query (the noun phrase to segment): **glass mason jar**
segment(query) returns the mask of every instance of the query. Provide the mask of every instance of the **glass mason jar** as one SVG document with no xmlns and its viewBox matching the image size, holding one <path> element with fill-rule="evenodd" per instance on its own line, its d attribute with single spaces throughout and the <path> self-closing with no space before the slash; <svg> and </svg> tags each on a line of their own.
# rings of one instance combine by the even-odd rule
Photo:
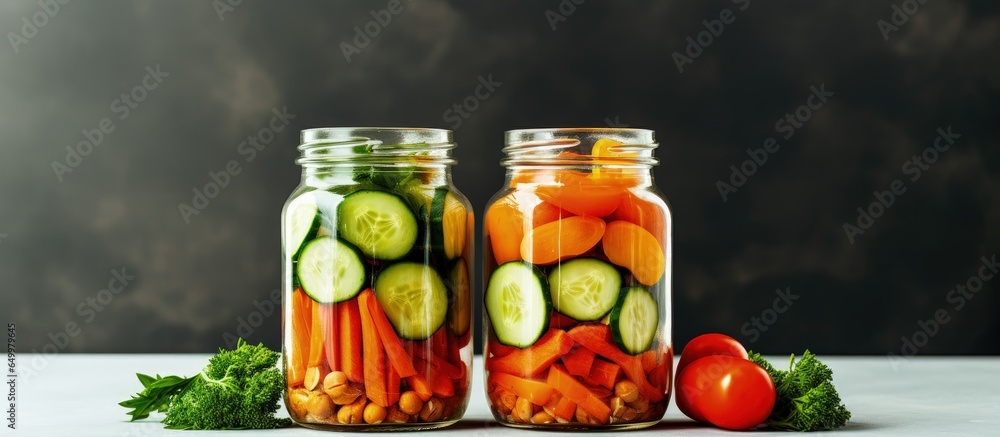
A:
<svg viewBox="0 0 1000 437">
<path fill-rule="evenodd" d="M 485 213 L 484 281 L 486 390 L 492 415 L 504 425 L 526 428 L 569 429 L 635 429 L 653 425 L 663 417 L 670 397 L 672 365 L 670 268 L 671 218 L 667 202 L 652 183 L 651 167 L 657 164 L 653 131 L 637 129 L 534 129 L 507 131 L 504 165 L 508 168 L 504 188 L 493 197 Z"/>
<path fill-rule="evenodd" d="M 289 198 L 282 213 L 283 271 L 283 364 L 287 377 L 286 406 L 294 422 L 308 427 L 335 430 L 432 429 L 453 424 L 465 413 L 471 382 L 471 284 L 474 219 L 470 202 L 451 184 L 452 131 L 435 129 L 384 128 L 322 128 L 302 131 L 298 164 L 302 166 L 302 181 Z"/>
</svg>

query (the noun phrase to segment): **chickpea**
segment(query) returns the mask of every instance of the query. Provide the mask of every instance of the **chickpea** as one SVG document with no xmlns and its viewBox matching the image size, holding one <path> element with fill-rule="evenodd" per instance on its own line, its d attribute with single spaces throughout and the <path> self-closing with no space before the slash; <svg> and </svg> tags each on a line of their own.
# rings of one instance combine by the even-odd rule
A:
<svg viewBox="0 0 1000 437">
<path fill-rule="evenodd" d="M 558 394 L 553 394 L 545 405 L 542 406 L 542 410 L 550 415 L 550 416 L 555 417 L 555 409 L 558 405 L 561 400 L 562 396 Z"/>
<path fill-rule="evenodd" d="M 626 403 L 634 402 L 639 398 L 639 393 L 636 384 L 628 380 L 624 379 L 617 382 L 614 387 L 614 393 Z"/>
<path fill-rule="evenodd" d="M 324 393 L 314 392 L 310 392 L 306 405 L 307 412 L 311 415 L 319 419 L 325 419 L 333 415 L 334 409 L 334 405 L 329 396 Z"/>
<path fill-rule="evenodd" d="M 650 410 L 650 403 L 648 399 L 644 397 L 639 396 L 636 401 L 627 403 L 628 406 L 634 409 L 638 414 L 642 414 Z"/>
<path fill-rule="evenodd" d="M 296 419 L 302 419 L 308 414 L 307 407 L 307 402 L 309 398 L 309 392 L 303 388 L 298 388 L 291 390 L 288 394 L 288 403 L 292 412 Z"/>
<path fill-rule="evenodd" d="M 304 385 L 307 390 L 315 390 L 323 387 L 320 387 L 320 382 L 324 380 L 325 376 L 330 372 L 326 365 L 322 365 L 318 366 L 314 366 L 307 369 L 304 379 Z"/>
<path fill-rule="evenodd" d="M 385 421 L 389 423 L 405 423 L 409 422 L 410 416 L 400 410 L 395 404 L 387 408 Z"/>
<path fill-rule="evenodd" d="M 343 424 L 360 424 L 363 420 L 363 415 L 367 402 L 367 398 L 360 398 L 353 402 L 341 407 L 337 414 L 338 421 Z"/>
<path fill-rule="evenodd" d="M 423 406 L 423 402 L 415 391 L 406 391 L 400 395 L 400 398 L 398 402 L 399 410 L 408 415 L 411 416 L 419 414 Z"/>
<path fill-rule="evenodd" d="M 575 417 L 578 422 L 585 424 L 599 424 L 599 421 L 595 418 L 591 416 L 582 408 L 578 406 L 575 413 Z"/>
<path fill-rule="evenodd" d="M 339 371 L 334 371 L 325 375 L 323 382 L 323 389 L 331 398 L 339 396 L 349 387 L 349 383 L 346 373 Z"/>
<path fill-rule="evenodd" d="M 639 416 L 636 410 L 630 407 L 625 407 L 621 413 L 618 417 L 627 422 L 635 420 Z"/>
<path fill-rule="evenodd" d="M 530 423 L 535 424 L 547 424 L 552 423 L 556 420 L 548 413 L 544 411 L 542 411 L 533 415 L 530 420 Z"/>
<path fill-rule="evenodd" d="M 523 423 L 528 423 L 534 414 L 532 404 L 525 398 L 519 398 L 516 399 L 514 408 L 512 414 L 516 422 Z"/>
<path fill-rule="evenodd" d="M 626 408 L 625 401 L 620 397 L 616 396 L 611 399 L 609 406 L 612 411 L 612 415 L 617 416 L 622 409 Z"/>
<path fill-rule="evenodd" d="M 373 403 L 369 403 L 365 408 L 363 414 L 364 421 L 369 424 L 377 424 L 382 422 L 386 417 L 387 413 L 385 408 L 377 404 Z"/>
<path fill-rule="evenodd" d="M 443 415 L 443 402 L 436 398 L 431 397 L 423 406 L 419 413 L 420 419 L 424 422 L 434 422 L 440 420 Z"/>
<path fill-rule="evenodd" d="M 517 396 L 510 392 L 504 391 L 500 397 L 500 401 L 498 410 L 504 413 L 504 415 L 509 414 L 514 410 L 517 398 Z"/>
</svg>

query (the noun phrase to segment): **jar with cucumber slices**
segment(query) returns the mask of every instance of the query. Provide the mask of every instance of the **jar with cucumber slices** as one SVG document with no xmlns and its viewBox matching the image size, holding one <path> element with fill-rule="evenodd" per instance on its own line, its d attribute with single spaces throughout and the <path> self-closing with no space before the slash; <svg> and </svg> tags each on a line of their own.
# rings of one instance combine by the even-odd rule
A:
<svg viewBox="0 0 1000 437">
<path fill-rule="evenodd" d="M 559 429 L 634 429 L 652 425 L 662 419 L 669 400 L 672 368 L 670 268 L 671 220 L 668 205 L 653 183 L 650 167 L 658 163 L 652 152 L 656 147 L 653 131 L 636 129 L 531 129 L 506 132 L 505 187 L 493 197 L 485 213 L 484 283 L 486 389 L 492 414 L 502 423 L 513 427 Z"/>
<path fill-rule="evenodd" d="M 283 280 L 283 363 L 287 378 L 286 407 L 294 421 L 307 427 L 337 430 L 432 429 L 455 423 L 465 412 L 471 383 L 471 285 L 474 218 L 469 202 L 452 184 L 450 170 L 454 145 L 451 131 L 435 129 L 377 128 L 323 128 L 303 131 L 298 163 L 302 168 L 302 181 L 287 201 L 282 214 Z"/>
</svg>

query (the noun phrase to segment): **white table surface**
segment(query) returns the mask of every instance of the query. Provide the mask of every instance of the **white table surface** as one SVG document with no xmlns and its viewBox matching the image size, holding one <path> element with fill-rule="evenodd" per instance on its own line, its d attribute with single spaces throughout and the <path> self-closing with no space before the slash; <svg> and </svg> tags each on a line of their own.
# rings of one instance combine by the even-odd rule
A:
<svg viewBox="0 0 1000 437">
<path fill-rule="evenodd" d="M 886 357 L 824 357 L 824 361 L 834 369 L 835 383 L 853 416 L 852 421 L 835 435 L 1000 435 L 1000 358 L 951 358 L 917 357 L 903 363 L 896 370 Z M 138 422 L 127 422 L 126 410 L 116 404 L 141 388 L 134 373 L 191 375 L 199 371 L 207 361 L 208 355 L 54 355 L 35 376 L 24 373 L 34 361 L 37 368 L 41 356 L 20 353 L 17 357 L 21 370 L 17 386 L 17 430 L 4 427 L 4 435 L 43 436 L 150 436 L 158 435 L 193 436 L 211 432 L 171 431 L 163 429 L 158 416 Z M 484 436 L 527 435 L 549 436 L 564 433 L 526 431 L 507 428 L 494 422 L 486 406 L 481 372 L 474 372 L 471 404 L 464 419 L 452 427 L 423 433 Z M 685 435 L 734 434 L 691 422 L 671 404 L 665 419 L 655 427 L 627 433 Z M 320 431 L 294 427 L 263 432 L 247 431 L 261 435 L 322 435 Z M 475 369 L 482 368 L 481 357 L 476 357 Z M 785 361 L 779 357 L 772 362 Z"/>
</svg>

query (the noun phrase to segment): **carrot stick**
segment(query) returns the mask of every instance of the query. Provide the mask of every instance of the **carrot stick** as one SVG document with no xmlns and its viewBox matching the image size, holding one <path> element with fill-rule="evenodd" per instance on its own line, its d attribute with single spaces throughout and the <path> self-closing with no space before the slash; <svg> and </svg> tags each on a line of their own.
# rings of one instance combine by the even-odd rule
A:
<svg viewBox="0 0 1000 437">
<path fill-rule="evenodd" d="M 386 386 L 387 401 L 390 405 L 397 403 L 401 394 L 400 387 L 401 376 L 392 365 L 387 367 Z M 387 359 L 392 360 L 388 356 Z"/>
<path fill-rule="evenodd" d="M 573 420 L 577 406 L 574 402 L 567 397 L 563 396 L 556 405 L 553 412 L 555 416 L 563 419 L 568 421 Z"/>
<path fill-rule="evenodd" d="M 398 377 L 407 377 L 418 373 L 414 367 L 412 357 L 405 351 L 402 343 L 373 293 L 367 290 L 358 296 L 358 304 L 361 306 L 367 306 L 379 336 L 382 341 L 389 362 L 396 372 Z"/>
<path fill-rule="evenodd" d="M 324 354 L 324 316 L 325 311 L 322 311 L 323 305 L 316 303 L 312 303 L 311 308 L 310 346 L 307 366 L 312 367 L 317 366 L 326 361 Z"/>
<path fill-rule="evenodd" d="M 347 376 L 350 381 L 363 384 L 364 377 L 362 353 L 363 344 L 360 314 L 356 298 L 337 305 L 340 342 L 341 369 Z"/>
<path fill-rule="evenodd" d="M 434 352 L 438 357 L 448 357 L 448 335 L 446 326 L 442 326 L 429 338 Z"/>
<path fill-rule="evenodd" d="M 445 359 L 438 356 L 433 351 L 428 351 L 426 347 L 420 347 L 418 346 L 411 349 L 413 356 L 427 362 L 435 369 L 445 374 L 448 378 L 455 379 L 464 377 L 464 372 L 460 367 L 450 363 Z"/>
<path fill-rule="evenodd" d="M 600 359 L 595 359 L 589 375 L 586 381 L 600 385 L 609 389 L 613 389 L 616 381 L 618 380 L 622 373 L 621 367 L 619 365 Z"/>
<path fill-rule="evenodd" d="M 652 402 L 658 402 L 663 399 L 664 394 L 651 385 L 647 380 L 640 359 L 620 351 L 612 339 L 610 328 L 606 324 L 589 325 L 580 325 L 568 331 L 568 335 L 578 343 L 600 355 L 619 365 L 627 377 L 636 384 L 641 394 Z"/>
<path fill-rule="evenodd" d="M 648 372 L 657 367 L 658 363 L 658 356 L 659 352 L 654 350 L 648 350 L 638 355 L 638 357 L 642 364 L 643 371 Z"/>
<path fill-rule="evenodd" d="M 645 285 L 653 285 L 663 277 L 665 270 L 665 256 L 656 237 L 648 231 L 640 226 L 624 220 L 618 220 L 607 224 L 602 240 L 602 246 L 605 254 L 611 262 L 627 269 L 635 276 L 636 280 Z"/>
<path fill-rule="evenodd" d="M 553 311 L 550 318 L 550 328 L 556 328 L 563 329 L 570 328 L 578 324 L 578 321 L 562 314 L 556 311 Z"/>
<path fill-rule="evenodd" d="M 523 377 L 531 377 L 542 372 L 558 359 L 570 351 L 574 344 L 573 340 L 563 330 L 551 329 L 534 344 L 528 348 L 516 350 L 501 358 L 493 358 L 486 360 L 486 366 L 488 371 L 506 373 Z"/>
<path fill-rule="evenodd" d="M 528 262 L 541 265 L 551 264 L 563 259 L 580 255 L 595 247 L 605 233 L 605 222 L 599 218 L 588 216 L 575 216 L 565 218 L 539 226 L 523 237 L 520 247 L 521 257 Z"/>
<path fill-rule="evenodd" d="M 287 382 L 288 386 L 303 384 L 306 371 L 310 347 L 311 305 L 312 300 L 300 289 L 296 289 L 291 295 L 291 331 L 288 362 L 287 363 Z"/>
<path fill-rule="evenodd" d="M 548 385 L 561 393 L 572 401 L 576 403 L 588 413 L 602 423 L 608 423 L 611 415 L 611 409 L 603 402 L 583 384 L 578 381 L 572 376 L 568 374 L 562 366 L 558 364 L 554 364 L 550 369 L 548 375 Z"/>
<path fill-rule="evenodd" d="M 486 353 L 494 358 L 498 358 L 506 356 L 518 349 L 516 347 L 503 345 L 498 342 L 495 337 L 490 336 L 488 340 Z"/>
<path fill-rule="evenodd" d="M 384 407 L 391 405 L 386 387 L 387 376 L 384 349 L 370 311 L 367 305 L 358 305 L 360 314 L 363 343 L 364 383 L 367 396 L 372 402 Z M 361 293 L 371 293 L 370 288 Z"/>
<path fill-rule="evenodd" d="M 590 375 L 592 366 L 595 359 L 595 353 L 589 349 L 583 347 L 579 347 L 574 349 L 570 352 L 562 356 L 561 360 L 570 374 L 586 378 Z"/>
<path fill-rule="evenodd" d="M 455 391 L 454 384 L 450 378 L 439 369 L 437 369 L 423 360 L 417 359 L 415 363 L 419 375 L 426 375 L 432 392 L 434 396 L 445 397 L 454 396 Z"/>
<path fill-rule="evenodd" d="M 433 392 L 428 382 L 425 374 L 417 372 L 419 373 L 405 378 L 412 390 L 416 392 L 421 399 L 426 402 L 433 396 Z M 416 363 L 419 360 L 415 360 Z"/>
<path fill-rule="evenodd" d="M 525 379 L 509 374 L 497 372 L 490 372 L 488 378 L 491 383 L 503 388 L 537 405 L 543 405 L 548 402 L 553 392 L 553 387 L 543 382 Z"/>
<path fill-rule="evenodd" d="M 472 331 L 470 328 L 463 336 L 459 337 L 458 342 L 458 347 L 459 349 L 464 348 L 471 342 L 472 336 Z"/>
<path fill-rule="evenodd" d="M 641 196 L 627 190 L 619 206 L 608 220 L 626 220 L 640 226 L 648 231 L 655 237 L 662 248 L 666 247 L 668 231 L 668 218 L 665 211 L 667 207 L 663 200 L 651 195 Z"/>
<path fill-rule="evenodd" d="M 321 322 L 323 339 L 323 352 L 327 365 L 331 371 L 339 371 L 341 366 L 340 347 L 340 341 L 338 329 L 339 304 L 326 304 L 318 305 Z"/>
<path fill-rule="evenodd" d="M 565 217 L 573 216 L 573 214 L 547 202 L 541 202 L 531 210 L 532 228 L 558 220 Z"/>
</svg>

